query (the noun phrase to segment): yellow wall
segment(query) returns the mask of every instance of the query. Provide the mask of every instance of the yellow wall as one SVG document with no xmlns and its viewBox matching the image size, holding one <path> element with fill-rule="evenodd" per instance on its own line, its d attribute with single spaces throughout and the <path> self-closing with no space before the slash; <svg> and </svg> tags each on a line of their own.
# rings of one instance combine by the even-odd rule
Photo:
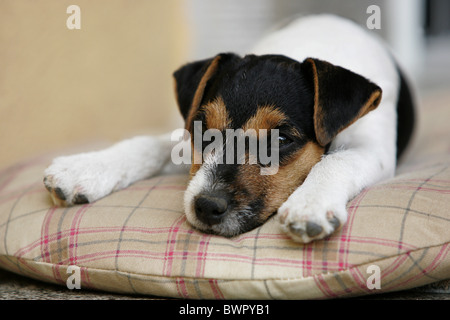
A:
<svg viewBox="0 0 450 320">
<path fill-rule="evenodd" d="M 186 59 L 188 40 L 182 0 L 34 0 L 1 0 L 0 5 L 0 168 L 24 158 L 87 142 L 104 140 L 113 142 L 133 135 L 170 130 L 182 123 L 174 99 L 171 74 Z M 81 10 L 81 30 L 69 30 L 65 24 L 70 15 L 65 11 L 70 4 L 77 4 Z"/>
</svg>

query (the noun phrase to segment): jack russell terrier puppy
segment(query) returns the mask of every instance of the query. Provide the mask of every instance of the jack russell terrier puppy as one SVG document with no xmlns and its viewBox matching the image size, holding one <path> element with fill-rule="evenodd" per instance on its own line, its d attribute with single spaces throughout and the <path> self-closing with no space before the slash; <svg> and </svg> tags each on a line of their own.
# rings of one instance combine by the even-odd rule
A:
<svg viewBox="0 0 450 320">
<path fill-rule="evenodd" d="M 275 214 L 284 231 L 294 240 L 305 243 L 326 237 L 345 224 L 348 214 L 346 208 L 347 202 L 364 188 L 394 176 L 397 160 L 407 145 L 413 130 L 414 112 L 410 91 L 398 67 L 383 43 L 354 23 L 329 14 L 299 18 L 282 29 L 270 34 L 259 43 L 251 54 L 243 57 L 230 53 L 219 54 L 209 59 L 186 64 L 174 73 L 176 98 L 190 136 L 214 129 L 224 134 L 229 129 L 277 130 L 277 139 L 271 151 L 279 154 L 279 164 L 275 174 L 261 174 L 262 163 L 222 163 L 227 151 L 204 153 L 204 144 L 196 148 L 191 141 L 194 156 L 203 155 L 202 163 L 193 163 L 190 168 L 190 181 L 184 196 L 185 213 L 190 224 L 200 231 L 230 237 L 246 232 L 262 224 Z M 173 165 L 170 157 L 174 143 L 169 135 L 134 138 L 120 142 L 105 150 L 55 158 L 44 174 L 44 183 L 57 205 L 72 205 L 93 202 L 138 180 L 150 177 Z"/>
</svg>

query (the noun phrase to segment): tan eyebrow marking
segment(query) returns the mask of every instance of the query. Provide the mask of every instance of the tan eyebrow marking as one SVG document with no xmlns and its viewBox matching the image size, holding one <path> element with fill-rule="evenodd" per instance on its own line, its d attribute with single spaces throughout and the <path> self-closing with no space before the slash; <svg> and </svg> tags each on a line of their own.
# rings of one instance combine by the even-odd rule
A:
<svg viewBox="0 0 450 320">
<path fill-rule="evenodd" d="M 255 115 L 250 118 L 244 125 L 243 128 L 244 130 L 251 129 L 259 130 L 260 129 L 274 129 L 282 124 L 286 122 L 287 118 L 285 114 L 281 111 L 272 106 L 268 105 L 270 106 L 265 106 L 259 107 Z"/>
<path fill-rule="evenodd" d="M 288 122 L 288 117 L 280 110 L 274 106 L 270 105 L 266 105 L 268 106 L 263 106 L 258 109 L 255 115 L 250 118 L 243 126 L 244 132 L 248 129 L 253 129 L 257 132 L 261 129 L 265 129 L 269 130 L 274 129 Z M 291 134 L 300 138 L 303 136 L 294 128 L 290 129 Z"/>
<path fill-rule="evenodd" d="M 221 131 L 229 127 L 231 123 L 224 101 L 221 97 L 217 97 L 216 99 L 201 108 L 205 112 L 206 127 L 209 129 L 217 129 Z"/>
</svg>

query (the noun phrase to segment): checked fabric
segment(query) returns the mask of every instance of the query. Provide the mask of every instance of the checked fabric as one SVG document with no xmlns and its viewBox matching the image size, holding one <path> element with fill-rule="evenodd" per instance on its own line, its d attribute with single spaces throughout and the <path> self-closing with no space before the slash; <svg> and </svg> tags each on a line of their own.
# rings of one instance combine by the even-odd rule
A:
<svg viewBox="0 0 450 320">
<path fill-rule="evenodd" d="M 415 147 L 394 178 L 366 189 L 348 203 L 349 220 L 343 228 L 325 240 L 303 245 L 292 242 L 281 230 L 274 219 L 252 231 L 230 239 L 201 233 L 192 229 L 187 222 L 182 209 L 183 194 L 188 180 L 186 176 L 174 175 L 161 176 L 142 181 L 93 203 L 66 208 L 54 207 L 42 182 L 42 172 L 49 163 L 53 155 L 26 161 L 0 172 L 0 267 L 28 277 L 65 286 L 68 277 L 67 268 L 73 264 L 81 269 L 81 287 L 113 292 L 197 299 L 323 299 L 370 294 L 407 289 L 450 278 L 450 130 L 445 123 L 450 111 L 435 107 L 431 116 L 423 118 L 419 128 L 422 133 L 416 141 Z M 369 267 L 374 265 L 380 269 L 380 289 L 369 289 L 367 282 L 371 275 Z"/>
</svg>

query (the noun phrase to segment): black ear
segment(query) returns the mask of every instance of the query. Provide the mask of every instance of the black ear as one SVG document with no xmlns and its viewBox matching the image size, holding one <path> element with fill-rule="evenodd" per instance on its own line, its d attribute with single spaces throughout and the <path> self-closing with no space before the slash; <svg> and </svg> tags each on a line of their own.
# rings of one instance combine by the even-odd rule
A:
<svg viewBox="0 0 450 320">
<path fill-rule="evenodd" d="M 302 62 L 302 70 L 307 78 L 311 80 L 314 90 L 314 127 L 317 140 L 321 146 L 325 146 L 330 143 L 337 134 L 349 126 L 354 122 L 374 109 L 379 105 L 382 95 L 382 89 L 365 78 L 346 69 L 327 62 L 312 58 L 308 58 Z"/>
<path fill-rule="evenodd" d="M 235 54 L 228 53 L 226 54 L 220 54 L 212 58 L 186 64 L 173 73 L 176 98 L 182 115 L 186 122 L 186 127 L 189 131 L 190 120 L 201 104 L 206 86 L 218 71 L 221 68 L 227 63 L 233 59 L 238 58 Z"/>
</svg>

